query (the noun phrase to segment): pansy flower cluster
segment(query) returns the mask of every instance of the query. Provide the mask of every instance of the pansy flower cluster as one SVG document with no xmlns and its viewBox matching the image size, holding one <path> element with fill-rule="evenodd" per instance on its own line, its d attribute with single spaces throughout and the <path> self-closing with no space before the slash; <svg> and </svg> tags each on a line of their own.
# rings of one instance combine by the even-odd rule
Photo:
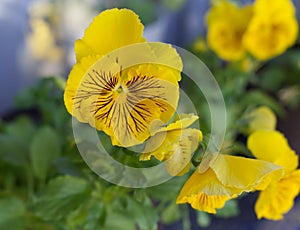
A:
<svg viewBox="0 0 300 230">
<path fill-rule="evenodd" d="M 222 59 L 230 61 L 236 61 L 245 58 L 248 53 L 258 60 L 267 60 L 277 56 L 285 52 L 285 50 L 294 44 L 298 36 L 298 25 L 295 12 L 295 8 L 291 0 L 275 0 L 271 2 L 268 0 L 256 0 L 253 4 L 240 7 L 231 1 L 225 0 L 213 1 L 214 4 L 207 15 L 207 26 L 208 30 L 207 37 L 208 44 Z"/>
<path fill-rule="evenodd" d="M 143 36 L 143 26 L 136 14 L 129 9 L 113 9 L 104 11 L 98 15 L 85 31 L 82 39 L 75 42 L 76 63 L 70 73 L 65 90 L 64 99 L 67 110 L 80 122 L 87 123 L 96 129 L 105 132 L 110 138 L 113 146 L 128 147 L 144 144 L 144 149 L 138 158 L 142 161 L 148 161 L 153 157 L 164 163 L 167 172 L 173 176 L 180 176 L 190 172 L 193 154 L 203 140 L 202 132 L 198 129 L 189 127 L 199 118 L 193 114 L 175 114 L 178 104 L 182 65 L 180 56 L 171 45 L 164 44 L 157 49 L 146 42 Z M 177 199 L 176 204 L 189 203 L 193 208 L 210 213 L 216 213 L 216 209 L 222 208 L 228 200 L 235 198 L 245 192 L 262 191 L 255 207 L 258 218 L 280 219 L 292 206 L 293 199 L 299 194 L 299 180 L 298 159 L 294 151 L 290 148 L 282 134 L 274 130 L 274 125 L 268 130 L 259 125 L 259 120 L 252 119 L 252 131 L 248 139 L 248 147 L 256 158 L 239 157 L 207 151 L 199 165 L 195 165 L 194 171 L 185 183 Z M 211 10 L 208 17 L 210 45 L 226 59 L 236 59 L 244 55 L 245 50 L 251 51 L 252 44 L 247 39 L 263 21 L 268 28 L 273 27 L 268 20 L 276 10 L 276 5 L 266 14 L 261 12 L 261 6 L 265 4 L 265 0 L 257 0 L 254 7 L 239 9 L 230 3 L 222 1 Z M 288 28 L 289 42 L 282 41 L 285 45 L 268 53 L 268 47 L 259 48 L 261 54 L 252 53 L 263 59 L 276 55 L 292 43 L 298 28 L 292 23 Z M 293 22 L 294 10 L 289 0 L 276 0 L 276 2 L 285 1 L 290 13 L 278 16 L 278 29 L 274 29 L 280 41 L 281 32 L 287 27 L 283 22 Z M 219 21 L 224 12 L 232 16 L 229 21 Z M 142 60 L 146 56 L 147 63 L 131 63 L 129 59 Z M 230 20 L 238 21 L 237 27 L 233 27 Z M 124 47 L 131 52 L 117 52 Z M 272 35 L 268 33 L 260 36 L 265 39 Z M 228 55 L 226 49 L 231 49 L 232 56 Z M 260 45 L 265 44 L 265 41 L 254 43 Z M 142 43 L 141 49 L 135 47 Z"/>
</svg>

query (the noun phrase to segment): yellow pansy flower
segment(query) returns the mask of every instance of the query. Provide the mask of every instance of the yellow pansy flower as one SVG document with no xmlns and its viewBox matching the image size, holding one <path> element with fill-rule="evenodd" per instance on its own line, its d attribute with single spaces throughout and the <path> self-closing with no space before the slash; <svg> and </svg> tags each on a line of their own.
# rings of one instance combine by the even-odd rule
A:
<svg viewBox="0 0 300 230">
<path fill-rule="evenodd" d="M 254 14 L 245 33 L 243 40 L 243 43 L 247 50 L 256 58 L 260 60 L 266 60 L 272 58 L 281 54 L 296 41 L 298 34 L 298 25 L 297 20 L 295 14 L 295 10 L 292 1 L 288 0 L 275 0 L 270 2 L 269 0 L 257 0 L 254 4 Z"/>
<path fill-rule="evenodd" d="M 193 208 L 202 211 L 215 214 L 217 209 L 222 208 L 227 200 L 235 198 L 243 192 L 248 192 L 265 189 L 272 180 L 278 180 L 282 175 L 282 168 L 269 162 L 259 160 L 220 154 L 211 153 L 204 158 L 199 167 L 185 183 L 176 201 L 179 204 L 186 203 L 190 203 Z"/>
<path fill-rule="evenodd" d="M 244 48 L 242 43 L 242 39 L 243 35 L 252 16 L 252 6 L 247 6 L 240 8 L 236 5 L 230 1 L 222 0 L 215 3 L 209 11 L 207 15 L 207 39 L 209 47 L 213 50 L 222 58 L 226 60 L 233 61 L 240 60 L 245 56 L 246 52 Z"/>
<path fill-rule="evenodd" d="M 298 156 L 289 146 L 287 141 L 283 135 L 277 131 L 269 131 L 261 130 L 253 133 L 249 136 L 247 143 L 249 149 L 250 149 L 254 156 L 260 159 L 266 160 L 283 167 L 284 171 L 284 176 L 279 180 L 272 181 L 267 188 L 261 191 L 258 199 L 255 205 L 255 211 L 258 218 L 265 218 L 275 220 L 282 219 L 284 214 L 288 212 L 293 206 L 295 197 L 300 193 L 300 169 L 297 170 L 298 164 Z"/>
<path fill-rule="evenodd" d="M 143 152 L 140 157 L 141 161 L 150 160 L 151 156 L 153 156 L 157 159 L 164 162 L 166 169 L 169 174 L 173 176 L 182 175 L 189 171 L 190 166 L 190 162 L 192 155 L 197 148 L 199 144 L 202 139 L 202 132 L 199 130 L 191 128 L 187 128 L 199 118 L 195 115 L 191 114 L 181 114 L 177 120 L 166 127 L 163 127 L 157 130 L 152 133 L 153 136 L 146 142 L 145 148 Z"/>
<path fill-rule="evenodd" d="M 250 133 L 258 130 L 275 130 L 277 122 L 277 120 L 276 116 L 272 110 L 269 107 L 265 106 L 261 106 L 252 110 L 247 117 L 249 118 L 249 131 Z"/>
<path fill-rule="evenodd" d="M 161 43 L 154 44 L 143 42 L 146 40 L 142 37 L 143 26 L 135 13 L 127 9 L 113 9 L 104 11 L 98 15 L 85 31 L 83 38 L 76 41 L 75 50 L 77 62 L 73 67 L 69 75 L 64 94 L 65 105 L 68 111 L 81 122 L 87 123 L 99 130 L 103 131 L 111 137 L 112 144 L 125 147 L 137 145 L 146 140 L 150 135 L 149 126 L 156 120 L 166 123 L 173 115 L 176 109 L 179 97 L 179 89 L 178 82 L 181 77 L 182 62 L 176 50 L 169 45 Z"/>
</svg>

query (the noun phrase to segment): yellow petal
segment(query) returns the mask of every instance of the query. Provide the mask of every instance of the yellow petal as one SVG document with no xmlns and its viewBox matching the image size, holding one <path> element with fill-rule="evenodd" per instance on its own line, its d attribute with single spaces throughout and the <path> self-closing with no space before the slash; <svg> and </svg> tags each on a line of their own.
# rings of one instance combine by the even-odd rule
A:
<svg viewBox="0 0 300 230">
<path fill-rule="evenodd" d="M 288 212 L 293 206 L 295 197 L 299 194 L 299 181 L 300 171 L 298 170 L 293 173 L 281 179 L 280 181 L 270 184 L 267 189 L 263 190 L 260 194 L 258 199 L 255 205 L 255 211 L 258 218 L 265 218 L 273 220 L 278 220 L 282 219 L 284 214 Z"/>
<path fill-rule="evenodd" d="M 221 184 L 217 177 L 212 169 L 208 169 L 205 173 L 201 174 L 196 170 L 184 185 L 176 201 L 177 204 L 190 203 L 193 208 L 198 210 L 203 211 L 210 213 L 216 213 L 216 209 L 222 208 L 227 200 L 234 198 L 242 192 L 236 189 L 227 187 Z"/>
<path fill-rule="evenodd" d="M 202 139 L 202 131 L 195 129 L 188 129 L 178 130 L 179 129 L 166 132 L 160 132 L 152 137 L 147 141 L 145 146 L 144 153 L 140 155 L 140 160 L 149 160 L 153 156 L 160 161 L 165 160 L 165 166 L 167 171 L 173 176 L 177 175 L 181 175 L 188 171 L 192 155 L 197 148 L 199 143 Z"/>
<path fill-rule="evenodd" d="M 251 191 L 263 189 L 272 181 L 278 180 L 282 177 L 283 173 L 283 169 L 279 166 L 276 165 L 269 162 L 259 160 L 232 156 L 228 155 L 220 154 L 218 156 L 210 166 L 215 173 L 220 182 L 225 186 L 232 187 L 248 192 Z"/>
<path fill-rule="evenodd" d="M 255 13 L 268 14 L 288 14 L 293 15 L 295 12 L 295 8 L 291 0 L 273 0 L 271 6 L 269 0 L 256 0 L 254 4 L 254 7 Z"/>
<path fill-rule="evenodd" d="M 75 50 L 77 61 L 80 61 L 83 57 L 94 54 L 103 55 L 108 53 L 113 50 L 123 46 L 129 45 L 135 43 L 144 42 L 145 38 L 142 37 L 143 29 L 144 28 L 137 15 L 132 11 L 128 9 L 118 9 L 114 8 L 114 9 L 105 10 L 95 17 L 93 21 L 85 31 L 83 38 L 75 43 Z"/>
<path fill-rule="evenodd" d="M 281 157 L 284 153 L 290 149 L 287 141 L 284 136 L 280 132 L 276 131 L 269 131 L 259 130 L 261 131 L 256 131 L 249 136 L 247 142 L 247 146 L 254 156 L 259 159 L 264 160 L 271 162 L 274 162 Z"/>
<path fill-rule="evenodd" d="M 188 172 L 190 168 L 190 162 L 192 155 L 198 147 L 199 143 L 202 139 L 202 134 L 200 130 L 192 129 L 184 129 L 181 136 L 179 140 L 173 144 L 173 147 L 170 152 L 172 152 L 169 157 L 164 163 L 167 171 L 170 175 L 175 176 L 177 175 L 180 176 Z"/>
<path fill-rule="evenodd" d="M 249 117 L 250 121 L 249 126 L 249 131 L 252 132 L 259 130 L 275 130 L 277 121 L 276 117 L 273 111 L 268 107 L 264 106 L 259 106 L 261 107 L 256 108 L 250 112 Z"/>
<path fill-rule="evenodd" d="M 77 105 L 74 105 L 74 99 L 77 93 L 77 91 L 81 82 L 84 77 L 85 74 L 92 65 L 97 61 L 98 57 L 99 56 L 89 56 L 82 59 L 81 62 L 75 64 L 72 69 L 68 77 L 64 94 L 64 102 L 67 110 L 70 114 L 75 116 L 80 122 L 86 122 L 86 120 L 82 118 L 81 114 L 76 109 Z"/>
<path fill-rule="evenodd" d="M 157 133 L 162 132 L 169 131 L 177 129 L 183 129 L 188 127 L 193 124 L 197 119 L 198 121 L 198 116 L 197 116 L 193 114 L 179 114 L 177 118 L 174 121 L 174 122 L 165 127 L 162 127 L 156 130 L 152 131 L 152 135 L 154 135 Z"/>
<path fill-rule="evenodd" d="M 293 150 L 289 149 L 283 153 L 275 162 L 274 160 L 274 164 L 284 167 L 285 173 L 287 174 L 292 171 L 296 169 L 298 166 L 298 155 Z"/>
<path fill-rule="evenodd" d="M 284 136 L 280 132 L 276 131 L 256 131 L 249 136 L 247 143 L 248 148 L 250 149 L 254 156 L 260 159 L 266 160 L 283 167 L 286 173 L 290 172 L 294 170 L 298 167 L 298 156 L 289 146 L 287 141 Z"/>
<path fill-rule="evenodd" d="M 211 166 L 218 157 L 218 153 L 215 153 L 207 152 L 203 157 L 200 164 L 198 168 L 199 173 L 201 174 L 203 173 L 211 167 Z"/>
</svg>

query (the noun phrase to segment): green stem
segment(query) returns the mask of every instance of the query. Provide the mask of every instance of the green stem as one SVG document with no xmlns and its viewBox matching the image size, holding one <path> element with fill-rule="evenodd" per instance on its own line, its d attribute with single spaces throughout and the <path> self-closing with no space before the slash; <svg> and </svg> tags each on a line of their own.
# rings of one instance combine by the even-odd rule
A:
<svg viewBox="0 0 300 230">
<path fill-rule="evenodd" d="M 29 199 L 33 196 L 34 192 L 34 180 L 32 170 L 30 167 L 31 166 L 26 165 L 25 170 L 26 170 L 27 186 L 27 194 L 28 192 L 27 196 L 28 194 L 27 198 Z"/>
</svg>

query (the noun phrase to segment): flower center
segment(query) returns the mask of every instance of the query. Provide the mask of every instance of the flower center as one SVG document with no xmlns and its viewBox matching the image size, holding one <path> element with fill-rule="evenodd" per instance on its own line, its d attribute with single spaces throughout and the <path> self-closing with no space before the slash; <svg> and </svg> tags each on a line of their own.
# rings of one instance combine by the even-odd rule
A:
<svg viewBox="0 0 300 230">
<path fill-rule="evenodd" d="M 127 93 L 127 91 L 128 91 L 126 87 L 121 84 L 120 84 L 118 85 L 117 85 L 114 91 L 120 94 L 123 93 L 121 92 Z"/>
</svg>

